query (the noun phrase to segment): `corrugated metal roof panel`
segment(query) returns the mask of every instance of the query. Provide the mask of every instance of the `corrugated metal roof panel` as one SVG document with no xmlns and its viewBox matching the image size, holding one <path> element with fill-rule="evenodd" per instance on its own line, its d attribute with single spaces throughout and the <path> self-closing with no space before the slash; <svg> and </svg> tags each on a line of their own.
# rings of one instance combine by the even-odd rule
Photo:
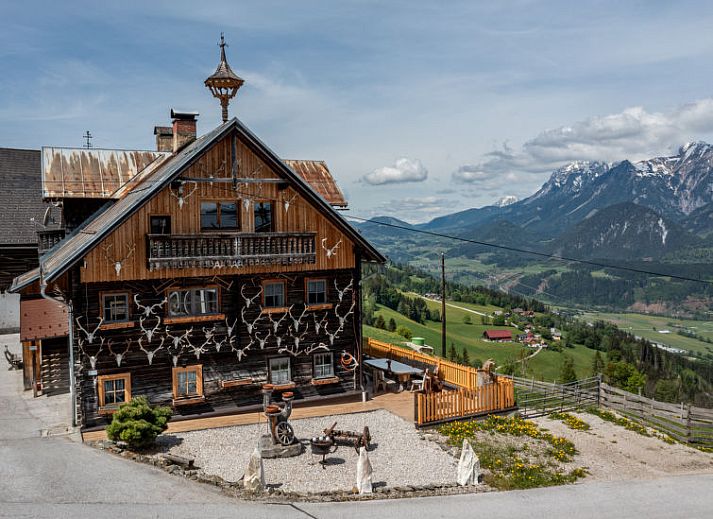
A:
<svg viewBox="0 0 713 519">
<path fill-rule="evenodd" d="M 70 148 L 42 147 L 42 193 L 44 198 L 111 198 L 113 193 L 122 185 L 131 179 L 159 157 L 171 155 L 165 152 L 151 151 Z"/>
<path fill-rule="evenodd" d="M 345 208 L 348 204 L 342 192 L 336 183 L 327 166 L 324 161 L 302 160 L 283 160 L 287 165 L 301 177 L 319 194 L 332 206 Z"/>
</svg>

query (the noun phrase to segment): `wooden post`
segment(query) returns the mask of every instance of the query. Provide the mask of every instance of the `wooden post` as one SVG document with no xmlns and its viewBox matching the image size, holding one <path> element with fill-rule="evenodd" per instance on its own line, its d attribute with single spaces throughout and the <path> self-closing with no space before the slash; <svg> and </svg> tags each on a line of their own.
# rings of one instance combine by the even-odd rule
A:
<svg viewBox="0 0 713 519">
<path fill-rule="evenodd" d="M 441 279 L 442 283 L 441 290 L 441 297 L 442 301 L 441 308 L 442 328 L 441 332 L 442 350 L 442 357 L 446 358 L 447 355 L 446 350 L 446 302 L 445 259 L 445 255 L 446 254 L 442 253 L 441 258 Z"/>
</svg>

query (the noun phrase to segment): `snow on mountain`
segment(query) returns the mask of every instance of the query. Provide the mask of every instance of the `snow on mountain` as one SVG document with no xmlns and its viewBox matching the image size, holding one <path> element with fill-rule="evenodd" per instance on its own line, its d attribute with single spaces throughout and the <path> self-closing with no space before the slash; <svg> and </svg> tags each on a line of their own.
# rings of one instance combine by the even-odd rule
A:
<svg viewBox="0 0 713 519">
<path fill-rule="evenodd" d="M 512 204 L 518 202 L 518 197 L 514 195 L 506 195 L 502 197 L 494 204 L 497 207 L 504 207 Z"/>
</svg>

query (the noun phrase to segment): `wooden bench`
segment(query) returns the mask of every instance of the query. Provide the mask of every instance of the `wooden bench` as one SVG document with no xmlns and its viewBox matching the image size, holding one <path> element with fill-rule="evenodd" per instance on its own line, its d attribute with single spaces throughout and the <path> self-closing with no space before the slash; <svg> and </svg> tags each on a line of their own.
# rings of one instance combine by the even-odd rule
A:
<svg viewBox="0 0 713 519">
<path fill-rule="evenodd" d="M 15 354 L 9 351 L 8 345 L 5 345 L 5 349 L 4 353 L 7 360 L 10 366 L 8 369 L 12 370 L 13 369 L 23 369 L 23 361 L 20 355 Z"/>
</svg>

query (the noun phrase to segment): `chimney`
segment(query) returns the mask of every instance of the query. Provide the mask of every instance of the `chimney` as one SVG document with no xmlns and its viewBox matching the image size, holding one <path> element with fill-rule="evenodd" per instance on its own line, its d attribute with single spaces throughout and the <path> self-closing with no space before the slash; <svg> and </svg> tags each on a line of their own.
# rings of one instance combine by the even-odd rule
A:
<svg viewBox="0 0 713 519">
<path fill-rule="evenodd" d="M 199 114 L 196 112 L 179 112 L 171 109 L 173 143 L 172 150 L 174 153 L 196 139 L 196 119 Z"/>
<path fill-rule="evenodd" d="M 160 152 L 173 152 L 173 131 L 172 127 L 160 126 L 154 126 L 154 134 L 156 137 L 156 150 Z"/>
</svg>

